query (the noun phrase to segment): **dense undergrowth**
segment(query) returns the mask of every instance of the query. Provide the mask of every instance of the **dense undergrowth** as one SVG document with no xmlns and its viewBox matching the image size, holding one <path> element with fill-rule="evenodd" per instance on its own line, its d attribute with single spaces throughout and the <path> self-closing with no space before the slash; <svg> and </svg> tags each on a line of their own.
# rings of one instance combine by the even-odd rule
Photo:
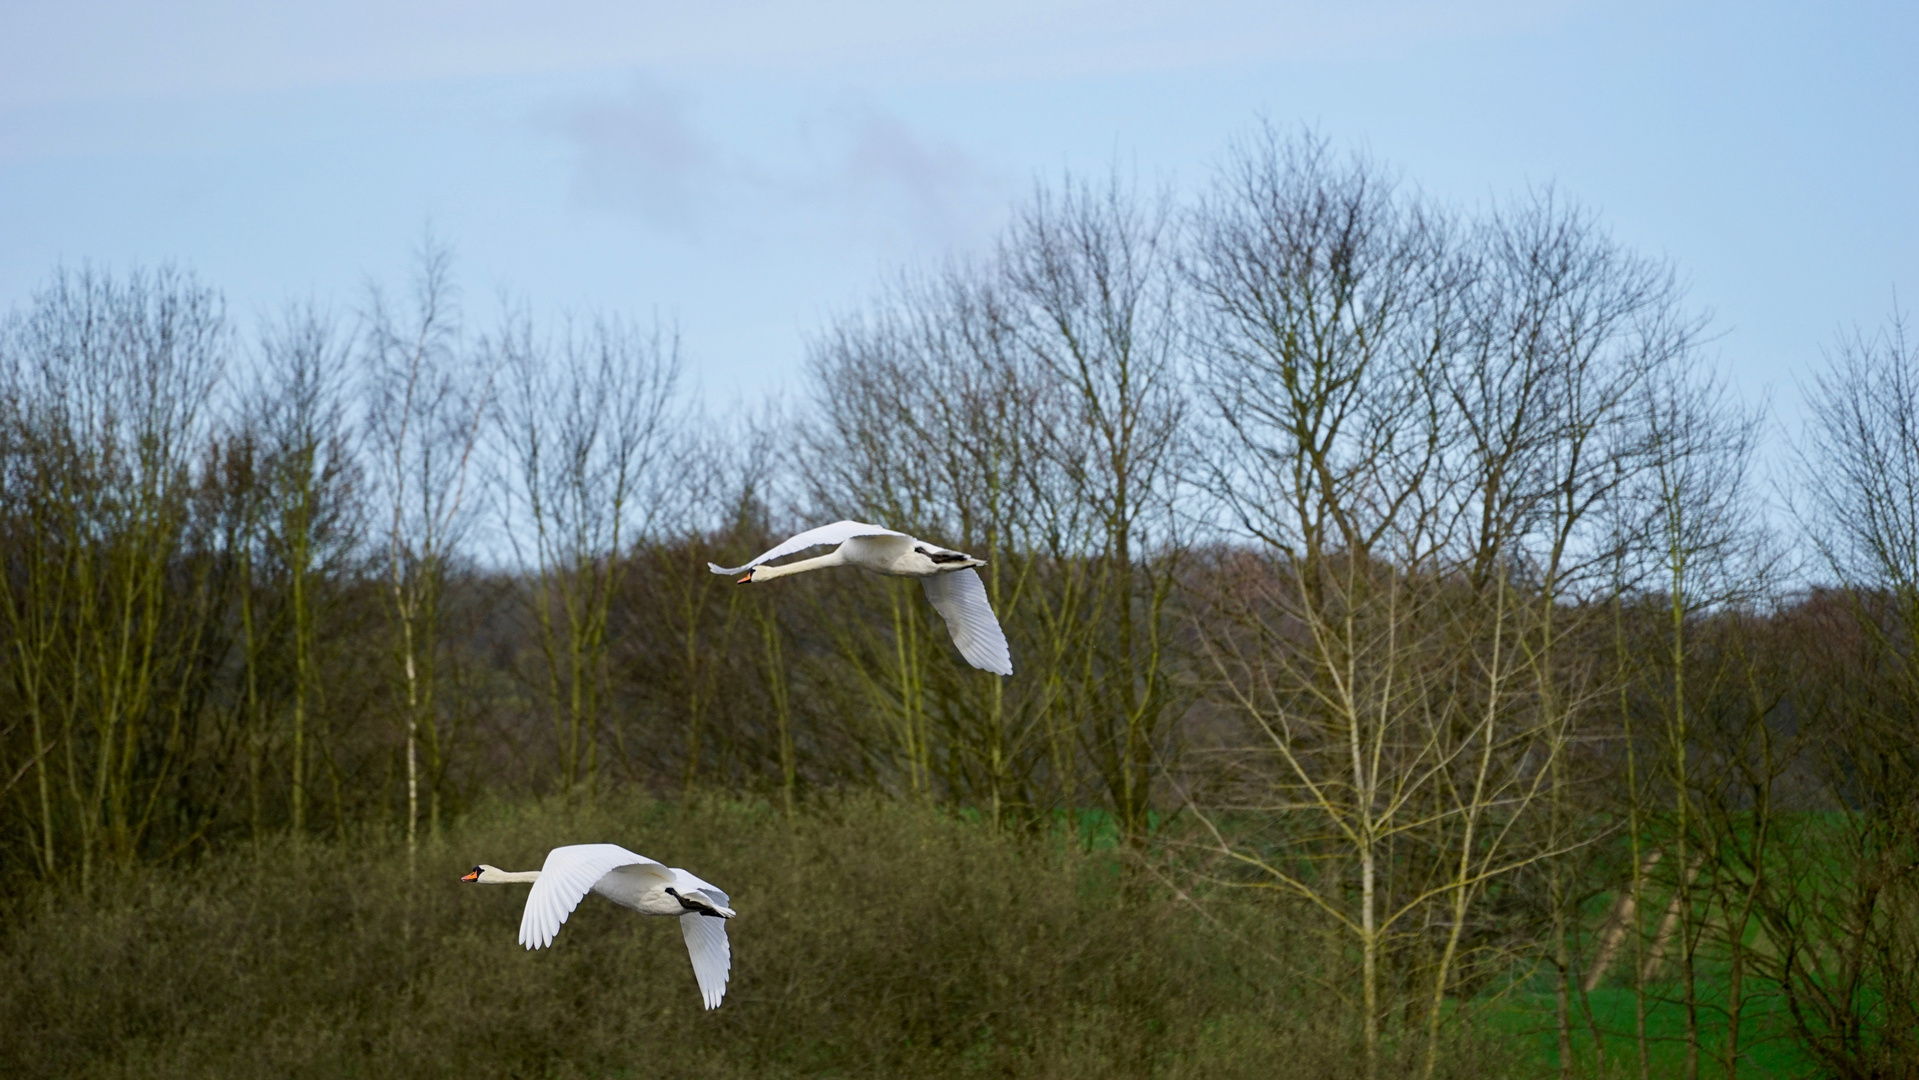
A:
<svg viewBox="0 0 1919 1080">
<path fill-rule="evenodd" d="M 46 893 L 16 898 L 0 948 L 0 1075 L 95 1077 L 342 1077 L 1191 1076 L 1332 1077 L 1357 1074 L 1356 1059 L 1317 992 L 1285 975 L 1286 929 L 1251 907 L 1223 907 L 1204 918 L 1143 882 L 1131 884 L 1112 857 L 1063 845 L 998 839 L 982 826 L 874 799 L 811 808 L 791 823 L 762 805 L 720 801 L 689 808 L 633 797 L 582 805 L 498 805 L 468 817 L 422 851 L 411 887 L 404 846 L 370 837 L 347 843 L 281 841 L 171 869 L 138 869 L 89 899 Z M 588 898 L 550 951 L 526 952 L 514 940 L 524 888 L 461 885 L 456 877 L 476 861 L 534 868 L 552 843 L 612 840 L 698 872 L 728 888 L 740 916 L 731 923 L 735 975 L 722 1009 L 703 1013 L 677 927 Z M 1462 1049 L 1444 1071 L 1483 1078 L 1506 1070 L 1482 1048 Z"/>
</svg>

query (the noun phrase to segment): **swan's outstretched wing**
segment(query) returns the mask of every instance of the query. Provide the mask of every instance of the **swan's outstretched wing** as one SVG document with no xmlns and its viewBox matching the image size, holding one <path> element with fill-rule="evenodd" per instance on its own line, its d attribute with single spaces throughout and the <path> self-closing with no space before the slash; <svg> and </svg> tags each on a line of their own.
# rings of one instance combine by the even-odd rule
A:
<svg viewBox="0 0 1919 1080">
<path fill-rule="evenodd" d="M 696 913 L 680 916 L 679 921 L 705 1008 L 710 1010 L 719 1006 L 724 995 L 730 970 L 730 948 L 725 927 L 726 919 Z"/>
<path fill-rule="evenodd" d="M 519 942 L 528 949 L 542 948 L 550 944 L 579 902 L 603 876 L 622 867 L 638 865 L 663 866 L 655 861 L 612 844 L 588 844 L 558 847 L 550 851 L 528 897 L 519 932 Z"/>
<path fill-rule="evenodd" d="M 716 574 L 728 575 L 741 573 L 764 562 L 816 546 L 841 544 L 856 537 L 877 536 L 905 536 L 901 533 L 872 524 L 843 520 L 797 534 L 741 566 L 730 568 L 724 568 L 709 562 L 709 569 Z"/>
<path fill-rule="evenodd" d="M 680 917 L 680 924 L 706 1009 L 717 1008 L 724 994 L 730 970 L 730 947 L 725 928 L 726 919 L 698 913 L 690 913 Z M 698 895 L 727 915 L 731 916 L 730 899 L 724 891 L 683 869 L 671 868 L 677 890 L 683 895 Z"/>
<path fill-rule="evenodd" d="M 929 599 L 947 623 L 952 639 L 966 660 L 975 667 L 1004 676 L 1010 676 L 1013 671 L 1005 636 L 991 608 L 983 582 L 973 569 L 968 568 L 921 579 Z"/>
</svg>

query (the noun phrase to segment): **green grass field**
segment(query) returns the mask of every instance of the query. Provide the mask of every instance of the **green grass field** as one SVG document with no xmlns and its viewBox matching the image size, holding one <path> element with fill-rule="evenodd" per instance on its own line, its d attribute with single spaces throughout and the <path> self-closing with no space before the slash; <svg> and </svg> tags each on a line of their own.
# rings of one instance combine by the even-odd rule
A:
<svg viewBox="0 0 1919 1080">
<path fill-rule="evenodd" d="M 1639 1076 L 1634 993 L 1629 987 L 1601 987 L 1589 994 L 1584 1007 L 1575 1002 L 1574 1061 L 1579 1076 Z M 1774 995 L 1751 996 L 1742 1009 L 1740 1067 L 1741 1076 L 1780 1078 L 1810 1075 L 1811 1067 L 1789 1036 L 1782 1002 Z M 1543 1066 L 1557 1065 L 1558 1055 L 1553 993 L 1548 989 L 1513 994 L 1490 1017 L 1491 1026 L 1527 1049 L 1527 1057 Z M 1683 1076 L 1685 1017 L 1677 982 L 1650 988 L 1646 1020 L 1651 1067 L 1653 1076 Z M 1724 1007 L 1726 983 L 1722 972 L 1706 972 L 1700 980 L 1701 1075 L 1724 1076 L 1725 1039 L 1728 1023 Z M 1596 1025 L 1603 1039 L 1604 1069 L 1591 1031 Z"/>
</svg>

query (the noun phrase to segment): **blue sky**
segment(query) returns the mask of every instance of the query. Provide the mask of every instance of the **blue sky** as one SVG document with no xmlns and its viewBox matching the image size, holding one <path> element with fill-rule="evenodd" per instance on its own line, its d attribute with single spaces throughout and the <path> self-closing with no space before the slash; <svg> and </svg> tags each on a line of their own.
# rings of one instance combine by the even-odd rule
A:
<svg viewBox="0 0 1919 1080">
<path fill-rule="evenodd" d="M 1748 393 L 1768 388 L 1789 423 L 1801 378 L 1841 326 L 1877 323 L 1919 281 L 1919 5 L 1425 2 L 951 3 L 343 2 L 328 4 L 0 0 L 0 307 L 21 302 L 57 262 L 182 263 L 223 289 L 241 317 L 311 294 L 350 312 L 369 278 L 397 283 L 427 223 L 455 247 L 471 313 L 483 319 L 502 289 L 549 310 L 616 309 L 677 319 L 692 372 L 709 393 L 754 397 L 796 384 L 806 335 L 833 312 L 857 304 L 889 268 L 983 247 L 1035 175 L 1124 164 L 1145 179 L 1197 186 L 1231 138 L 1263 115 L 1367 150 L 1434 195 L 1467 204 L 1545 182 L 1600 211 L 1623 240 L 1677 263 L 1697 305 L 1714 311 L 1721 362 Z"/>
</svg>

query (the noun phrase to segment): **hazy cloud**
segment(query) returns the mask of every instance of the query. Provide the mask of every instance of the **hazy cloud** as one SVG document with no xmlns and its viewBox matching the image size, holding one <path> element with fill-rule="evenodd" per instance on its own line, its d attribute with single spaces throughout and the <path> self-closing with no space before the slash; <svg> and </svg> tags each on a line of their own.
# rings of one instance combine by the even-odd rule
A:
<svg viewBox="0 0 1919 1080">
<path fill-rule="evenodd" d="M 676 231 L 694 229 L 703 195 L 747 179 L 749 170 L 728 160 L 723 148 L 694 129 L 687 119 L 684 101 L 661 87 L 643 81 L 621 98 L 581 101 L 547 116 L 547 120 L 569 141 L 577 155 L 574 176 L 574 196 L 585 205 L 634 211 L 658 226 Z"/>
<path fill-rule="evenodd" d="M 798 108 L 740 146 L 731 145 L 698 122 L 694 100 L 647 80 L 620 96 L 576 101 L 544 113 L 542 125 L 562 136 L 574 151 L 573 193 L 579 206 L 637 216 L 663 230 L 694 235 L 712 230 L 833 234 L 880 242 L 931 242 L 944 245 L 974 239 L 995 217 L 1011 192 L 1008 184 L 959 146 L 923 135 L 895 115 L 868 105 Z"/>
<path fill-rule="evenodd" d="M 875 200 L 894 203 L 893 208 L 918 235 L 950 243 L 964 239 L 981 217 L 994 211 L 987 203 L 997 203 L 1004 188 L 967 154 L 951 144 L 926 142 L 897 117 L 872 111 L 854 122 L 852 143 L 845 156 L 837 186 L 842 206 L 856 214 Z"/>
</svg>

